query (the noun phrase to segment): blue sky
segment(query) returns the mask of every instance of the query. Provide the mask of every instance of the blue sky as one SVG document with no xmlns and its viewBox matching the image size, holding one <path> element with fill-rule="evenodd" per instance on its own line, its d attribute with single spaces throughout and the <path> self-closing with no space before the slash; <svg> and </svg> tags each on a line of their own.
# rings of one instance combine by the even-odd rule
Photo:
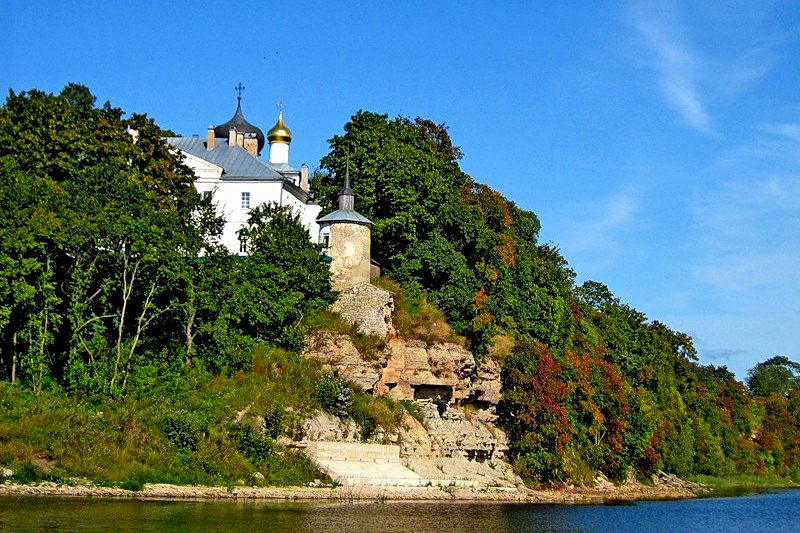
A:
<svg viewBox="0 0 800 533">
<path fill-rule="evenodd" d="M 800 362 L 800 12 L 797 1 L 509 2 L 499 8 L 492 2 L 214 2 L 47 2 L 4 0 L 0 34 L 5 57 L 0 64 L 0 89 L 59 91 L 68 81 L 86 84 L 98 98 L 130 112 L 148 113 L 160 125 L 184 135 L 199 134 L 233 116 L 236 83 L 244 83 L 243 109 L 247 119 L 267 130 L 276 120 L 278 101 L 285 102 L 284 118 L 294 134 L 290 162 L 315 167 L 327 150 L 327 142 L 358 109 L 443 121 L 464 153 L 462 169 L 541 217 L 541 240 L 556 243 L 581 280 L 601 280 L 624 302 L 694 338 L 703 364 L 726 365 L 742 379 L 750 367 L 778 353 Z"/>
</svg>

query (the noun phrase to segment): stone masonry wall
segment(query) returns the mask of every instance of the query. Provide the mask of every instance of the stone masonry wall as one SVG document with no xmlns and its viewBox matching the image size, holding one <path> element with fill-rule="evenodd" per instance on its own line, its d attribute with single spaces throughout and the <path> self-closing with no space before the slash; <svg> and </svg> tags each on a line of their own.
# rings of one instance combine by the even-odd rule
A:
<svg viewBox="0 0 800 533">
<path fill-rule="evenodd" d="M 330 266 L 332 287 L 336 290 L 342 290 L 355 285 L 368 284 L 370 280 L 370 228 L 359 224 L 337 223 L 331 225 L 331 233 L 328 254 L 332 259 Z"/>
<path fill-rule="evenodd" d="M 394 306 L 392 293 L 368 284 L 360 284 L 348 288 L 341 291 L 337 300 L 331 306 L 331 310 L 336 312 L 350 322 L 356 324 L 362 333 L 384 337 L 393 332 L 391 315 Z"/>
</svg>

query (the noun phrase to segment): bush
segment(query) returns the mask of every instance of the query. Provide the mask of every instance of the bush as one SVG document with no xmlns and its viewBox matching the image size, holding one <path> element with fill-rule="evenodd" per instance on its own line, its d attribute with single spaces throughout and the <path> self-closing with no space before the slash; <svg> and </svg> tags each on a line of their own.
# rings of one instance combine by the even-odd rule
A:
<svg viewBox="0 0 800 533">
<path fill-rule="evenodd" d="M 229 435 L 236 445 L 237 449 L 241 455 L 248 459 L 253 465 L 257 466 L 263 463 L 269 459 L 272 453 L 272 439 L 255 431 L 250 423 L 244 422 L 245 423 L 232 424 L 229 429 Z"/>
<path fill-rule="evenodd" d="M 11 480 L 15 481 L 15 482 L 24 484 L 35 483 L 48 480 L 48 476 L 38 465 L 28 462 L 23 464 L 14 470 L 14 474 L 11 476 Z"/>
<path fill-rule="evenodd" d="M 166 438 L 174 445 L 180 448 L 195 451 L 202 438 L 205 436 L 205 429 L 194 413 L 182 411 L 166 416 L 162 421 L 162 430 Z"/>
<path fill-rule="evenodd" d="M 272 439 L 276 439 L 283 431 L 285 413 L 283 406 L 279 403 L 274 403 L 266 413 L 264 417 L 264 427 L 265 431 Z"/>
<path fill-rule="evenodd" d="M 414 418 L 420 423 L 424 423 L 424 414 L 421 407 L 416 402 L 409 400 L 400 400 L 398 403 Z"/>
<path fill-rule="evenodd" d="M 261 484 L 268 486 L 306 485 L 316 479 L 320 479 L 325 483 L 331 483 L 330 477 L 316 469 L 312 462 L 302 453 L 295 451 L 283 450 L 276 446 L 275 453 L 261 465 L 261 473 L 265 476 Z"/>
<path fill-rule="evenodd" d="M 135 478 L 130 478 L 120 483 L 120 488 L 130 491 L 137 492 L 142 491 L 144 487 L 144 481 L 138 477 L 133 477 Z"/>
<path fill-rule="evenodd" d="M 379 278 L 375 283 L 378 287 L 393 293 L 394 303 L 395 308 L 392 316 L 394 328 L 405 337 L 422 340 L 428 343 L 449 342 L 464 346 L 468 344 L 466 339 L 454 332 L 447 320 L 445 314 L 432 303 L 428 301 L 426 292 L 418 286 L 402 286 L 390 278 Z"/>
<path fill-rule="evenodd" d="M 347 417 L 353 403 L 351 390 L 347 382 L 341 379 L 336 378 L 329 374 L 325 374 L 317 384 L 315 394 L 315 399 L 325 411 L 341 418 Z"/>
</svg>

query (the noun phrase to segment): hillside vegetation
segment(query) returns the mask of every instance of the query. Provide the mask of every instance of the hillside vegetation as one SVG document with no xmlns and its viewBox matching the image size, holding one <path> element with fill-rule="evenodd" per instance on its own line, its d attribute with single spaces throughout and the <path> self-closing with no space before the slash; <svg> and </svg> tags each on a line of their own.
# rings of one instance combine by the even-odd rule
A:
<svg viewBox="0 0 800 533">
<path fill-rule="evenodd" d="M 58 96 L 39 92 L 11 93 L 0 111 L 0 435 L 0 462 L 31 478 L 58 473 L 122 482 L 232 483 L 258 470 L 266 483 L 303 483 L 319 474 L 277 442 L 279 435 L 292 436 L 299 418 L 318 407 L 356 419 L 363 428 L 394 423 L 399 406 L 359 394 L 296 356 L 308 327 L 325 325 L 323 309 L 333 300 L 326 264 L 292 213 L 274 206 L 256 206 L 243 233 L 250 254 L 237 258 L 212 244 L 222 225 L 209 202 L 194 191 L 192 174 L 162 142 L 162 131 L 144 115 L 124 116 L 108 104 L 98 108 L 87 88 L 69 84 Z M 374 221 L 373 256 L 400 287 L 406 304 L 399 321 L 410 335 L 467 342 L 478 357 L 493 357 L 501 364 L 504 392 L 498 415 L 510 438 L 510 455 L 518 472 L 532 484 L 590 480 L 598 470 L 618 480 L 631 468 L 644 476 L 661 469 L 683 476 L 773 475 L 800 480 L 800 394 L 794 362 L 774 357 L 752 371 L 753 394 L 724 367 L 699 366 L 691 337 L 649 318 L 617 298 L 599 281 L 575 285 L 575 276 L 555 245 L 538 243 L 539 219 L 459 170 L 460 153 L 442 124 L 359 111 L 332 140 L 311 185 L 326 210 L 333 208 L 348 158 L 357 210 Z"/>
<path fill-rule="evenodd" d="M 796 367 L 776 365 L 786 387 L 754 398 L 726 367 L 699 366 L 691 338 L 619 301 L 602 283 L 591 281 L 575 286 L 575 275 L 555 245 L 538 243 L 539 222 L 537 217 L 459 170 L 460 151 L 449 138 L 446 127 L 424 119 L 396 118 L 363 111 L 356 114 L 330 142 L 331 148 L 313 182 L 325 205 L 332 206 L 348 160 L 357 210 L 375 222 L 373 236 L 375 255 L 386 272 L 410 291 L 420 293 L 443 311 L 456 332 L 466 337 L 477 355 L 496 357 L 502 364 L 504 393 L 499 415 L 511 441 L 511 455 L 520 474 L 533 482 L 586 481 L 599 470 L 619 480 L 631 466 L 645 476 L 661 468 L 682 476 L 701 475 L 731 476 L 746 473 L 800 477 L 800 403 Z"/>
</svg>

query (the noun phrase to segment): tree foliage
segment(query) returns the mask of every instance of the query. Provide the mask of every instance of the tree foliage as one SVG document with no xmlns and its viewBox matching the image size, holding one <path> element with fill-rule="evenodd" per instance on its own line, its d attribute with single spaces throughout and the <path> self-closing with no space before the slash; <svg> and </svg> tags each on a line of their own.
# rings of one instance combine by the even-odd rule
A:
<svg viewBox="0 0 800 533">
<path fill-rule="evenodd" d="M 554 246 L 537 244 L 539 221 L 533 213 L 522 210 L 488 186 L 475 182 L 458 167 L 461 151 L 451 141 L 446 126 L 422 118 L 389 120 L 387 116 L 361 111 L 344 126 L 344 133 L 329 140 L 331 151 L 321 161 L 322 166 L 313 183 L 324 207 L 332 210 L 345 168 L 349 165 L 356 208 L 374 222 L 372 254 L 386 272 L 403 284 L 421 288 L 446 314 L 454 328 L 471 340 L 473 348 L 480 354 L 491 344 L 491 338 L 503 330 L 509 330 L 526 339 L 554 342 L 568 330 L 568 304 L 573 274 Z"/>
<path fill-rule="evenodd" d="M 759 363 L 753 368 L 748 371 L 747 385 L 751 393 L 757 396 L 768 396 L 775 393 L 782 395 L 788 394 L 789 390 L 800 388 L 800 365 L 784 356 L 774 356 L 766 361 Z"/>
<path fill-rule="evenodd" d="M 239 261 L 214 244 L 223 224 L 208 199 L 202 198 L 193 187 L 193 174 L 163 140 L 163 132 L 146 116 L 135 114 L 125 119 L 121 110 L 106 104 L 98 108 L 88 88 L 70 84 L 58 96 L 37 91 L 10 94 L 0 111 L 0 172 L 4 180 L 0 190 L 0 378 L 27 383 L 37 392 L 50 385 L 114 397 L 132 387 L 140 388 L 197 362 L 215 369 L 236 368 L 246 363 L 255 340 L 296 345 L 300 336 L 296 327 L 303 313 L 332 299 L 325 265 L 295 217 L 274 207 L 257 207 L 245 232 L 254 254 Z"/>
<path fill-rule="evenodd" d="M 523 476 L 533 483 L 590 481 L 597 471 L 621 480 L 631 468 L 646 476 L 661 468 L 681 475 L 775 474 L 800 479 L 800 365 L 783 356 L 775 356 L 750 370 L 746 389 L 726 367 L 700 366 L 691 337 L 649 317 L 615 297 L 609 288 L 594 280 L 575 285 L 575 275 L 555 244 L 538 242 L 539 219 L 459 169 L 460 152 L 444 124 L 360 111 L 333 138 L 312 183 L 321 204 L 331 211 L 348 165 L 357 209 L 374 222 L 372 256 L 416 300 L 439 307 L 455 330 L 468 338 L 478 357 L 496 357 L 505 390 L 497 414 L 509 437 L 509 456 Z M 11 92 L 0 115 L 0 379 L 24 384 L 38 394 L 48 387 L 113 397 L 183 375 L 190 366 L 220 372 L 244 368 L 251 360 L 256 342 L 296 349 L 302 340 L 301 318 L 333 300 L 327 266 L 292 212 L 273 205 L 256 206 L 240 235 L 250 253 L 240 258 L 214 244 L 222 224 L 209 201 L 195 193 L 192 174 L 162 140 L 162 131 L 145 115 L 126 117 L 108 104 L 97 108 L 88 89 L 70 84 L 58 95 Z M 313 400 L 324 408 L 360 418 L 365 428 L 374 428 L 375 415 L 364 416 L 363 405 L 323 379 Z M 163 427 L 172 444 L 184 450 L 195 447 L 203 429 L 191 420 L 168 420 Z M 232 430 L 241 449 L 263 461 L 275 461 L 270 440 L 254 439 L 245 426 Z M 503 338 L 507 349 L 492 349 L 496 338 Z"/>
<path fill-rule="evenodd" d="M 518 208 L 501 194 L 467 176 L 457 165 L 462 153 L 450 140 L 446 126 L 423 119 L 396 118 L 360 111 L 344 126 L 344 133 L 330 139 L 330 153 L 323 158 L 314 184 L 326 209 L 332 209 L 348 163 L 357 209 L 374 221 L 373 253 L 387 273 L 405 286 L 421 293 L 445 312 L 454 328 L 469 339 L 478 356 L 489 350 L 497 334 L 514 340 L 516 346 L 501 360 L 504 394 L 498 412 L 510 439 L 510 455 L 522 475 L 535 482 L 589 481 L 597 470 L 621 479 L 631 466 L 646 475 L 663 468 L 681 475 L 702 474 L 726 475 L 735 472 L 789 472 L 800 460 L 758 444 L 791 441 L 783 431 L 790 426 L 790 415 L 769 416 L 761 430 L 754 426 L 763 407 L 750 401 L 744 387 L 725 367 L 699 366 L 691 336 L 673 330 L 617 299 L 605 284 L 589 280 L 576 287 L 574 274 L 554 243 L 538 243 L 539 222 L 535 214 Z M 797 367 L 777 358 L 755 368 L 747 384 L 754 393 L 786 392 L 796 387 Z M 770 402 L 788 401 L 773 394 Z"/>
</svg>

